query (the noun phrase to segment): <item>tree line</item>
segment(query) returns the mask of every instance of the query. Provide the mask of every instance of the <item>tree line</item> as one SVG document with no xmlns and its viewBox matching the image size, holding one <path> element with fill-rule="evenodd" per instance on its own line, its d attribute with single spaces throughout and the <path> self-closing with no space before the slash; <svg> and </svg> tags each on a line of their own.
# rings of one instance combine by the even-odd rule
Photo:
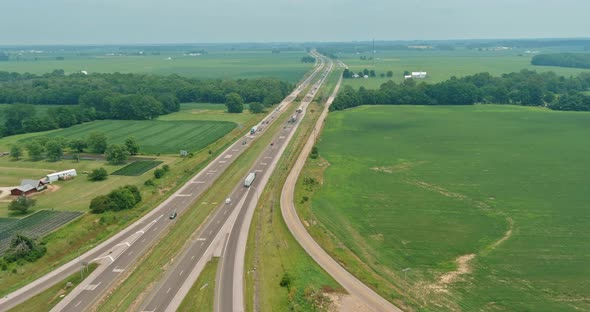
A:
<svg viewBox="0 0 590 312">
<path fill-rule="evenodd" d="M 372 90 L 361 87 L 357 90 L 347 85 L 339 94 L 329 110 L 340 110 L 361 105 L 388 104 L 429 105 L 471 105 L 477 103 L 488 103 L 536 106 L 546 106 L 555 110 L 569 110 L 586 111 L 590 110 L 590 97 L 580 93 L 590 88 L 590 73 L 582 73 L 577 76 L 567 77 L 559 76 L 552 72 L 539 73 L 535 71 L 523 70 L 519 72 L 505 74 L 497 78 L 487 73 L 480 73 L 460 78 L 452 77 L 448 80 L 435 84 L 419 83 L 412 79 L 408 79 L 401 83 L 396 83 L 391 80 L 381 85 L 379 89 Z"/>
<path fill-rule="evenodd" d="M 133 156 L 139 153 L 140 147 L 135 138 L 132 136 L 126 138 L 123 144 L 108 144 L 106 135 L 101 132 L 91 132 L 87 138 L 68 139 L 63 137 L 52 137 L 54 138 L 40 137 L 31 139 L 21 144 L 16 144 L 11 147 L 10 154 L 11 158 L 18 161 L 23 155 L 23 148 L 27 151 L 28 157 L 32 160 L 36 161 L 46 159 L 53 161 L 60 161 L 64 156 L 65 150 L 69 148 L 75 159 L 79 158 L 79 154 L 87 151 L 97 154 L 104 154 L 108 163 L 115 165 L 125 163 L 129 156 Z"/>
<path fill-rule="evenodd" d="M 103 119 L 142 120 L 155 118 L 160 115 L 178 111 L 182 102 L 195 102 L 226 103 L 227 94 L 237 93 L 244 103 L 256 102 L 268 106 L 278 103 L 288 94 L 292 86 L 285 82 L 271 78 L 227 80 L 200 80 L 174 75 L 164 76 L 112 73 L 96 73 L 88 75 L 80 73 L 65 75 L 63 69 L 42 75 L 0 71 L 0 103 L 16 104 L 4 109 L 5 121 L 0 127 L 0 136 L 4 136 L 62 128 L 89 121 Z M 56 107 L 49 110 L 47 116 L 37 116 L 34 106 L 15 103 L 22 103 L 44 105 L 72 105 L 64 107 Z"/>
<path fill-rule="evenodd" d="M 553 54 L 543 54 L 535 55 L 531 60 L 531 65 L 550 66 L 568 67 L 579 68 L 590 68 L 590 53 L 555 53 Z"/>
</svg>

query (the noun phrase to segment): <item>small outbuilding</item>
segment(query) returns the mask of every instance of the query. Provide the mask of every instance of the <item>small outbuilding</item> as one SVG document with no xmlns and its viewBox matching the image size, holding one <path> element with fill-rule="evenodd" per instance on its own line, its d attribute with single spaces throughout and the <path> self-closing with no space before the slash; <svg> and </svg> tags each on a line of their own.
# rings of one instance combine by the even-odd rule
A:
<svg viewBox="0 0 590 312">
<path fill-rule="evenodd" d="M 67 170 L 59 172 L 49 174 L 45 177 L 47 183 L 51 183 L 60 180 L 68 180 L 73 178 L 77 176 L 77 173 L 75 169 L 69 169 L 71 170 Z"/>
<path fill-rule="evenodd" d="M 23 180 L 21 181 L 21 185 L 11 190 L 11 195 L 19 196 L 26 195 L 40 191 L 44 190 L 47 186 L 45 182 L 41 180 L 30 180 L 26 179 L 28 180 Z"/>
</svg>

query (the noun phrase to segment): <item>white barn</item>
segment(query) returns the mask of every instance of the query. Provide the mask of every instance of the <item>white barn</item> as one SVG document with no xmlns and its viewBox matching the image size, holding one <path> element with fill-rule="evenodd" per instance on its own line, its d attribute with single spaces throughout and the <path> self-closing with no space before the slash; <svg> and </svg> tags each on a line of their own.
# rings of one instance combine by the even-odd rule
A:
<svg viewBox="0 0 590 312">
<path fill-rule="evenodd" d="M 422 79 L 426 78 L 427 74 L 427 72 L 412 72 L 411 74 L 411 78 L 416 79 Z"/>
<path fill-rule="evenodd" d="M 46 177 L 48 183 L 51 183 L 60 180 L 64 180 L 71 179 L 77 176 L 77 173 L 75 169 L 70 169 L 64 171 L 48 174 Z"/>
</svg>

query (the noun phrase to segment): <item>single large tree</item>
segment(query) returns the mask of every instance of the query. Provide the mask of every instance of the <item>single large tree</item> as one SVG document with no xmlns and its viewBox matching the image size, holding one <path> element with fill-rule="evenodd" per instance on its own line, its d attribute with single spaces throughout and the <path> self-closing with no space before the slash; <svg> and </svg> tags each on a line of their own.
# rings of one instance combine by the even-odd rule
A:
<svg viewBox="0 0 590 312">
<path fill-rule="evenodd" d="M 76 152 L 80 153 L 84 151 L 84 149 L 88 147 L 88 145 L 86 141 L 82 139 L 75 139 L 69 142 L 69 147 L 76 151 Z"/>
<path fill-rule="evenodd" d="M 96 153 L 101 154 L 105 152 L 107 148 L 107 138 L 105 134 L 100 132 L 92 132 L 89 136 L 87 141 L 90 148 L 92 152 Z"/>
<path fill-rule="evenodd" d="M 11 147 L 10 154 L 11 158 L 15 160 L 19 160 L 22 155 L 22 151 L 20 146 L 18 145 L 14 145 Z"/>
<path fill-rule="evenodd" d="M 136 137 L 131 136 L 129 137 L 127 137 L 124 144 L 125 144 L 130 155 L 137 155 L 139 151 L 139 146 L 135 138 Z"/>
<path fill-rule="evenodd" d="M 227 108 L 229 113 L 242 113 L 243 111 L 243 102 L 244 104 L 242 97 L 237 93 L 233 92 L 226 95 L 226 102 L 225 104 Z"/>
<path fill-rule="evenodd" d="M 23 195 L 21 196 L 20 196 L 9 204 L 8 209 L 15 212 L 19 214 L 25 214 L 27 213 L 29 208 L 33 207 L 36 203 L 36 200 Z"/>
<path fill-rule="evenodd" d="M 113 144 L 108 147 L 106 151 L 105 150 L 106 160 L 111 164 L 121 164 L 128 160 L 129 155 L 129 151 L 125 145 L 117 144 Z"/>
<path fill-rule="evenodd" d="M 33 160 L 39 160 L 43 158 L 44 147 L 37 140 L 33 140 L 33 141 L 28 142 L 26 147 L 29 157 Z"/>
<path fill-rule="evenodd" d="M 49 140 L 46 144 L 45 148 L 46 148 L 47 159 L 48 158 L 52 161 L 56 161 L 60 160 L 63 156 L 63 149 L 60 143 L 56 140 Z"/>
</svg>

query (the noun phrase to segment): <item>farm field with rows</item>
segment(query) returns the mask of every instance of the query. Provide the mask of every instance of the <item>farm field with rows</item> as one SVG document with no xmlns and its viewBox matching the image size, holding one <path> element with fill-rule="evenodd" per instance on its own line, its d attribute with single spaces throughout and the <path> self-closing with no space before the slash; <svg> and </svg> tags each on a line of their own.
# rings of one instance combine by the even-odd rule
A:
<svg viewBox="0 0 590 312">
<path fill-rule="evenodd" d="M 407 298 L 416 309 L 479 311 L 513 310 L 520 311 L 574 311 L 589 310 L 587 277 L 590 273 L 587 255 L 590 251 L 588 225 L 590 167 L 584 165 L 590 152 L 590 145 L 582 144 L 590 134 L 590 114 L 579 112 L 557 112 L 546 109 L 505 105 L 477 105 L 468 107 L 386 106 L 366 106 L 331 113 L 318 146 L 321 158 L 309 161 L 301 176 L 295 197 L 309 230 L 330 253 L 356 275 L 375 288 L 386 298 Z"/>
<path fill-rule="evenodd" d="M 32 237 L 37 237 L 39 238 L 44 236 L 65 224 L 82 215 L 82 212 L 55 211 L 45 210 L 41 210 L 22 219 L 16 219 L 0 218 L 0 255 L 9 247 L 10 241 L 14 234 L 19 233 Z"/>
<path fill-rule="evenodd" d="M 134 176 L 139 176 L 157 166 L 163 162 L 161 161 L 136 161 L 129 164 L 124 167 L 117 170 L 110 175 Z"/>
</svg>

